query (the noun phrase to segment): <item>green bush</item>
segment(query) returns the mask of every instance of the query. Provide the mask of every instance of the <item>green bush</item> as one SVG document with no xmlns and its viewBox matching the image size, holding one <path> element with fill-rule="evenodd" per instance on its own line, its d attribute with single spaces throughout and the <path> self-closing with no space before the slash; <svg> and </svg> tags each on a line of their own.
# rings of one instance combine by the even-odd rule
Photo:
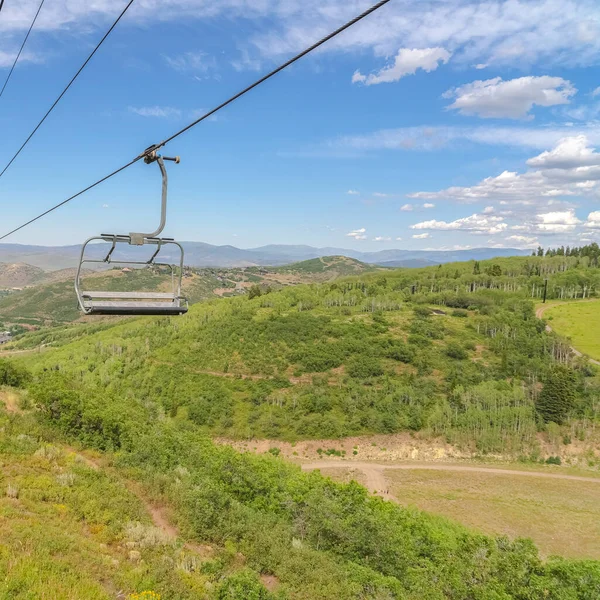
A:
<svg viewBox="0 0 600 600">
<path fill-rule="evenodd" d="M 451 358 L 459 360 L 463 360 L 468 358 L 468 354 L 466 350 L 457 343 L 451 341 L 446 347 L 445 353 Z"/>
<path fill-rule="evenodd" d="M 217 600 L 271 600 L 275 598 L 262 584 L 255 573 L 248 568 L 227 577 L 219 584 L 216 596 Z"/>
<path fill-rule="evenodd" d="M 381 364 L 377 358 L 365 355 L 351 357 L 346 366 L 346 371 L 351 377 L 359 379 L 365 379 L 382 375 L 384 371 Z"/>
<path fill-rule="evenodd" d="M 30 373 L 24 368 L 7 361 L 0 359 L 0 385 L 5 385 L 13 387 L 23 387 L 31 378 Z"/>
</svg>

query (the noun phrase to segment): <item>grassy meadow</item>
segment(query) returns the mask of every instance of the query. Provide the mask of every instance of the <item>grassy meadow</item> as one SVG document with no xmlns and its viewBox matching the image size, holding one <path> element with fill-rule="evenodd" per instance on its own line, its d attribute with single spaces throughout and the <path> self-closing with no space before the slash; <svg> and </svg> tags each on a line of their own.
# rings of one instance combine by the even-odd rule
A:
<svg viewBox="0 0 600 600">
<path fill-rule="evenodd" d="M 588 302 L 563 303 L 548 307 L 544 312 L 544 318 L 548 319 L 551 327 L 559 334 L 569 338 L 578 350 L 596 360 L 600 360 L 600 300 L 593 300 Z"/>
<path fill-rule="evenodd" d="M 421 470 L 386 470 L 391 491 L 403 506 L 415 506 L 422 510 L 446 516 L 469 527 L 489 534 L 532 538 L 544 556 L 558 555 L 574 558 L 589 558 L 600 560 L 600 481 L 577 481 L 565 479 L 543 478 L 497 473 Z"/>
</svg>

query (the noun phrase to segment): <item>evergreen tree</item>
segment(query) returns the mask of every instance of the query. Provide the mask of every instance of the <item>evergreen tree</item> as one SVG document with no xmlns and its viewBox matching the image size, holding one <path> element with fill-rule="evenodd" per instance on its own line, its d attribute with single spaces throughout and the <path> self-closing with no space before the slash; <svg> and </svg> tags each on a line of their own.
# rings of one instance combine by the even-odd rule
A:
<svg viewBox="0 0 600 600">
<path fill-rule="evenodd" d="M 576 380 L 575 373 L 569 368 L 562 366 L 557 366 L 550 372 L 539 397 L 536 403 L 536 408 L 543 418 L 545 422 L 553 422 L 560 424 L 564 421 L 574 404 L 576 389 Z"/>
</svg>

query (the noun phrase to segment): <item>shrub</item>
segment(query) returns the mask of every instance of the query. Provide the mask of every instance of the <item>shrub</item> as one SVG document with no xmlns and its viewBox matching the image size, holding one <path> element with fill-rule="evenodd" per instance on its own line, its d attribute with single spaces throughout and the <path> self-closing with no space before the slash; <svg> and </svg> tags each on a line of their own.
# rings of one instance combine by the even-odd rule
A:
<svg viewBox="0 0 600 600">
<path fill-rule="evenodd" d="M 15 387 L 21 387 L 30 380 L 30 373 L 25 369 L 21 367 L 0 359 L 0 385 L 5 385 Z"/>
<path fill-rule="evenodd" d="M 255 573 L 248 569 L 244 569 L 225 578 L 218 588 L 216 596 L 217 600 L 272 600 L 274 597 L 262 584 Z"/>
<path fill-rule="evenodd" d="M 467 358 L 468 354 L 466 350 L 458 344 L 454 342 L 452 342 L 447 345 L 446 350 L 446 354 L 451 358 L 459 360 L 463 360 Z"/>
<path fill-rule="evenodd" d="M 384 371 L 378 359 L 370 356 L 362 355 L 364 356 L 356 356 L 351 358 L 348 362 L 346 368 L 347 373 L 353 378 L 364 379 L 371 377 L 376 377 L 382 375 Z"/>
<path fill-rule="evenodd" d="M 468 313 L 466 310 L 460 309 L 454 309 L 451 314 L 452 316 L 460 318 L 466 318 L 468 317 Z"/>
<path fill-rule="evenodd" d="M 404 343 L 398 342 L 387 350 L 385 354 L 387 357 L 400 362 L 407 363 L 411 363 L 414 358 L 414 352 L 412 348 Z"/>
</svg>

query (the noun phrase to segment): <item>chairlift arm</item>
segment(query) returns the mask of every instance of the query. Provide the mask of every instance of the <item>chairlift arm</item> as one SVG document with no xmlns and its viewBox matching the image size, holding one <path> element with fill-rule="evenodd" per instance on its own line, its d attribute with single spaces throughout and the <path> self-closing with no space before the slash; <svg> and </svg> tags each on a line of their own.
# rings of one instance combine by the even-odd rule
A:
<svg viewBox="0 0 600 600">
<path fill-rule="evenodd" d="M 143 159 L 148 164 L 154 162 L 158 162 L 162 177 L 161 217 L 159 226 L 153 233 L 144 233 L 130 232 L 131 245 L 144 245 L 144 238 L 157 238 L 164 229 L 166 222 L 167 196 L 168 186 L 168 178 L 164 163 L 165 160 L 172 161 L 179 165 L 180 160 L 180 156 L 172 157 L 163 157 L 154 150 Z"/>
</svg>

